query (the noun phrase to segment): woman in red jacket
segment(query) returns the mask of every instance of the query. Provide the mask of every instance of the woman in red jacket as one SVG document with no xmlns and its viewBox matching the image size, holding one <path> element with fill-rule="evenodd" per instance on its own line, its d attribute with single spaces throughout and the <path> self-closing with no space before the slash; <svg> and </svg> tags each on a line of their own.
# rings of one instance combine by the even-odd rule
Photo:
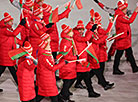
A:
<svg viewBox="0 0 138 102">
<path fill-rule="evenodd" d="M 18 82 L 18 87 L 19 91 L 20 99 L 22 102 L 35 102 L 35 95 L 36 97 L 35 91 L 34 78 L 35 74 L 34 76 L 34 70 L 36 66 L 37 65 L 33 64 L 33 61 L 30 56 L 32 53 L 33 48 L 32 47 L 29 42 L 26 41 L 24 44 L 24 47 L 23 47 L 29 54 L 23 56 L 19 59 L 18 64 L 17 76 Z"/>
<path fill-rule="evenodd" d="M 117 13 L 116 11 L 117 15 L 118 13 L 119 15 L 116 21 L 116 34 L 118 34 L 124 32 L 124 34 L 120 36 L 115 39 L 116 41 L 117 54 L 116 52 L 113 68 L 113 74 L 116 75 L 116 74 L 118 75 L 122 75 L 125 73 L 119 70 L 120 57 L 121 58 L 124 51 L 126 51 L 126 54 L 129 62 L 130 62 L 132 69 L 133 73 L 138 72 L 138 68 L 136 64 L 135 59 L 133 55 L 132 47 L 130 46 L 132 46 L 131 43 L 131 31 L 130 24 L 133 23 L 133 22 L 135 19 L 137 15 L 138 10 L 138 6 L 135 10 L 130 18 L 127 15 L 126 17 L 126 13 L 128 5 L 127 3 L 122 4 L 124 3 L 120 2 L 118 4 L 119 7 L 117 8 L 119 9 Z"/>
<path fill-rule="evenodd" d="M 93 47 L 95 51 L 99 61 L 102 62 L 103 58 L 102 60 L 100 55 L 102 54 L 100 47 L 100 44 L 105 43 L 105 41 L 108 36 L 107 34 L 111 28 L 111 24 L 113 23 L 109 23 L 109 25 L 106 31 L 101 28 L 101 22 L 100 24 L 101 20 L 101 17 L 97 11 L 94 15 L 95 19 L 94 23 L 95 23 L 92 27 L 92 29 L 87 29 L 90 30 L 93 32 L 94 32 L 91 39 L 90 38 L 90 42 L 94 43 L 93 44 Z M 112 87 L 114 84 L 115 83 L 109 84 L 109 82 L 107 82 L 103 74 L 103 71 L 104 69 L 102 65 L 104 64 L 100 63 L 100 64 L 95 62 L 91 56 L 88 56 L 89 60 L 90 64 L 91 62 L 90 66 L 92 69 L 90 72 L 90 77 L 93 77 L 93 75 L 96 75 L 98 79 L 99 83 L 100 84 L 101 84 L 104 89 L 107 90 L 111 88 L 112 88 Z M 101 33 L 104 33 L 102 36 Z M 104 57 L 107 57 L 105 54 Z M 89 27 L 89 25 L 86 26 Z"/>
<path fill-rule="evenodd" d="M 29 37 L 29 32 L 30 34 L 29 30 L 30 32 L 29 28 L 30 29 L 31 20 L 33 13 L 32 11 L 33 7 L 34 4 L 32 0 L 26 0 L 23 6 L 22 5 L 23 9 L 20 17 L 20 19 L 25 18 L 26 20 L 26 24 L 22 31 L 21 32 L 21 39 L 23 42 L 28 41 Z"/>
<path fill-rule="evenodd" d="M 57 26 L 55 22 L 54 25 L 47 31 L 48 35 L 49 33 L 51 38 L 51 44 L 50 42 L 51 46 L 52 54 L 54 58 L 55 59 L 56 59 L 57 53 L 59 50 L 59 36 Z M 43 4 L 42 7 L 43 7 L 43 11 L 44 17 L 43 17 L 46 24 L 50 23 L 49 22 L 49 18 L 52 12 L 52 6 L 51 6 L 47 4 Z M 68 17 L 69 13 L 71 12 L 71 8 L 69 6 L 64 12 L 58 15 L 58 20 L 62 20 L 64 18 Z"/>
<path fill-rule="evenodd" d="M 62 26 L 62 30 L 61 35 L 62 39 L 60 45 L 60 52 L 63 56 L 63 59 L 62 57 L 61 62 L 65 60 L 69 61 L 76 60 L 77 60 L 77 56 L 76 58 L 77 53 L 75 44 L 73 38 L 73 34 L 74 34 L 71 27 L 68 26 L 64 24 Z M 60 69 L 59 70 L 59 76 L 62 80 L 63 78 L 63 87 L 60 93 L 60 97 L 61 101 L 62 102 L 66 101 L 73 102 L 75 101 L 71 101 L 69 96 L 70 96 L 69 90 L 73 83 L 74 83 L 76 76 L 76 62 L 71 62 L 73 63 L 67 63 L 69 64 L 65 65 Z"/>
<path fill-rule="evenodd" d="M 38 59 L 37 75 L 38 91 L 38 95 L 43 96 L 49 97 L 51 98 L 51 102 L 58 102 L 58 90 L 56 85 L 55 72 L 58 69 L 64 66 L 67 62 L 68 61 L 64 61 L 56 65 L 55 66 L 54 58 L 53 58 L 50 46 L 50 37 L 49 37 L 43 41 L 41 39 L 39 43 Z"/>
<path fill-rule="evenodd" d="M 0 57 L 1 55 L 0 60 L 0 77 L 5 70 L 7 66 L 8 68 L 10 71 L 10 72 L 12 75 L 16 83 L 17 84 L 18 84 L 17 79 L 15 67 L 16 63 L 16 61 L 14 61 L 11 59 L 10 58 L 8 54 L 9 51 L 15 49 L 16 47 L 16 37 L 22 29 L 24 24 L 26 23 L 24 19 L 22 20 L 21 21 L 17 28 L 14 31 L 12 27 L 13 23 L 13 19 L 6 11 L 4 14 L 4 19 L 1 21 L 0 26 L 0 31 L 1 33 L 0 40 L 1 38 L 0 43 L 0 52 L 1 50 Z"/>
<path fill-rule="evenodd" d="M 77 64 L 77 81 L 75 85 L 75 88 L 83 88 L 85 87 L 81 84 L 81 80 L 85 80 L 84 81 L 87 87 L 88 93 L 89 95 L 87 96 L 92 97 L 98 97 L 101 95 L 99 94 L 95 92 L 94 92 L 93 88 L 89 79 L 90 75 L 89 76 L 90 68 L 88 65 L 84 65 L 84 63 L 88 63 L 87 60 L 87 52 L 86 51 L 81 55 L 78 57 L 82 59 L 85 58 L 86 60 L 87 61 L 78 63 Z M 77 27 L 76 27 L 73 29 L 74 35 L 73 37 L 77 48 L 78 53 L 80 54 L 87 46 L 87 41 L 89 41 L 92 35 L 92 32 L 90 31 L 86 33 L 88 33 L 87 36 L 83 37 L 84 31 L 84 26 L 83 21 L 79 20 L 78 23 Z"/>
<path fill-rule="evenodd" d="M 39 8 L 36 6 L 34 6 L 32 20 L 30 27 L 30 29 L 29 40 L 33 48 L 33 51 L 32 55 L 36 58 L 36 56 L 37 52 L 36 54 L 38 47 L 38 43 L 37 45 L 38 42 L 36 41 L 40 40 L 40 35 L 41 37 L 42 33 L 47 31 L 48 29 L 48 28 L 52 27 L 53 24 L 51 23 L 46 25 L 44 21 L 42 20 L 43 18 L 43 11 Z"/>
</svg>

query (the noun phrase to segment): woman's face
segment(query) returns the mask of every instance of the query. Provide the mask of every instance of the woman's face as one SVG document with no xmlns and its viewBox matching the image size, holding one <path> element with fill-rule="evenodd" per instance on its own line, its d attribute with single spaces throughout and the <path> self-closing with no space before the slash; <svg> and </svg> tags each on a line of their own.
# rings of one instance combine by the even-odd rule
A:
<svg viewBox="0 0 138 102">
<path fill-rule="evenodd" d="M 67 35 L 71 37 L 73 37 L 74 34 L 73 31 L 70 31 Z"/>
<path fill-rule="evenodd" d="M 11 27 L 13 24 L 13 20 L 10 21 L 6 23 L 9 24 Z"/>
<path fill-rule="evenodd" d="M 43 5 L 44 0 L 40 0 L 42 1 L 38 2 L 38 5 L 41 6 Z"/>
<path fill-rule="evenodd" d="M 41 19 L 43 19 L 43 13 L 41 13 L 37 16 Z"/>
</svg>

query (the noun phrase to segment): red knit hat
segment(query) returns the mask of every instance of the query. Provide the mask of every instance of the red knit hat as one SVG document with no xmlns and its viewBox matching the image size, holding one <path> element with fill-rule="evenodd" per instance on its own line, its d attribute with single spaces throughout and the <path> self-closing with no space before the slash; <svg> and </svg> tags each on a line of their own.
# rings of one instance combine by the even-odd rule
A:
<svg viewBox="0 0 138 102">
<path fill-rule="evenodd" d="M 77 25 L 77 29 L 84 29 L 84 25 L 82 20 L 79 20 Z"/>
<path fill-rule="evenodd" d="M 34 4 L 32 0 L 26 0 L 25 5 L 29 7 L 32 7 Z"/>
<path fill-rule="evenodd" d="M 96 21 L 100 22 L 102 18 L 101 19 L 101 15 L 97 12 L 95 12 L 95 21 Z"/>
<path fill-rule="evenodd" d="M 37 16 L 38 15 L 43 12 L 42 9 L 41 9 L 36 6 L 34 6 L 33 15 Z"/>
<path fill-rule="evenodd" d="M 6 11 L 4 14 L 4 22 L 8 22 L 12 20 L 14 19 L 10 16 L 12 15 L 9 15 Z"/>
<path fill-rule="evenodd" d="M 52 10 L 52 6 L 44 3 L 42 6 L 43 7 L 43 11 L 48 12 L 50 12 Z"/>
<path fill-rule="evenodd" d="M 33 49 L 31 45 L 28 41 L 25 41 L 24 45 L 24 49 L 29 53 L 30 53 L 34 50 Z"/>
<path fill-rule="evenodd" d="M 38 42 L 38 46 L 43 49 L 45 49 L 48 44 L 48 42 L 47 41 L 39 40 Z"/>
<path fill-rule="evenodd" d="M 66 33 L 65 34 L 69 33 L 72 29 L 71 27 L 64 24 L 60 27 L 62 27 L 62 33 Z"/>
<path fill-rule="evenodd" d="M 116 4 L 118 5 L 118 9 L 122 10 L 128 7 L 128 3 L 123 3 L 120 1 Z"/>
<path fill-rule="evenodd" d="M 41 40 L 47 40 L 50 36 L 50 35 L 46 33 L 42 33 L 42 35 L 40 37 Z"/>
</svg>

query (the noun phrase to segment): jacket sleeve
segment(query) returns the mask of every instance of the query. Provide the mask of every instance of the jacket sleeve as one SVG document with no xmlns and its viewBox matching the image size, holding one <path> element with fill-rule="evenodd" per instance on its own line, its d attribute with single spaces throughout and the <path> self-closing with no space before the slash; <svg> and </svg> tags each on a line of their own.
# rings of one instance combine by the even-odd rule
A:
<svg viewBox="0 0 138 102">
<path fill-rule="evenodd" d="M 105 30 L 101 27 L 98 28 L 98 33 L 101 34 L 106 34 L 110 32 L 112 28 L 113 24 L 113 23 L 110 22 L 106 30 Z"/>
<path fill-rule="evenodd" d="M 31 27 L 35 33 L 36 33 L 40 36 L 42 33 L 47 31 L 49 29 L 44 26 L 41 30 L 39 27 L 35 22 L 32 27 Z"/>
<path fill-rule="evenodd" d="M 8 36 L 13 36 L 11 37 L 16 36 L 17 36 L 24 26 L 20 25 L 18 25 L 18 27 L 13 31 L 9 30 L 7 27 L 5 35 L 6 34 Z"/>
<path fill-rule="evenodd" d="M 107 39 L 108 36 L 106 35 L 102 35 L 104 36 L 99 38 L 101 39 L 94 39 L 93 37 L 92 42 L 93 43 L 99 44 L 103 42 Z"/>
<path fill-rule="evenodd" d="M 92 36 L 92 32 L 91 31 L 87 31 L 85 35 L 85 37 L 77 36 L 79 35 L 74 36 L 74 39 L 79 42 L 85 42 L 90 40 Z"/>
<path fill-rule="evenodd" d="M 24 65 L 26 69 L 30 70 L 30 71 L 35 69 L 36 66 L 34 65 L 32 60 L 28 59 L 27 58 L 24 62 Z"/>
<path fill-rule="evenodd" d="M 43 65 L 46 66 L 47 69 L 54 72 L 58 69 L 59 69 L 65 65 L 65 62 L 63 61 L 58 64 L 54 65 L 47 59 L 45 58 L 43 58 L 44 62 L 43 60 Z"/>
<path fill-rule="evenodd" d="M 59 20 L 60 20 L 67 17 L 71 11 L 71 9 L 69 8 L 67 9 L 62 13 L 58 15 Z"/>
<path fill-rule="evenodd" d="M 127 24 L 129 24 L 133 23 L 137 15 L 137 12 L 134 11 L 130 18 L 128 20 L 126 17 L 122 16 L 120 16 L 117 18 L 119 22 Z"/>
<path fill-rule="evenodd" d="M 23 41 L 16 37 L 15 38 L 16 42 L 15 40 L 16 44 L 17 44 L 21 46 L 23 45 Z"/>
<path fill-rule="evenodd" d="M 11 4 L 21 11 L 21 8 L 18 1 L 16 0 L 10 0 Z"/>
</svg>

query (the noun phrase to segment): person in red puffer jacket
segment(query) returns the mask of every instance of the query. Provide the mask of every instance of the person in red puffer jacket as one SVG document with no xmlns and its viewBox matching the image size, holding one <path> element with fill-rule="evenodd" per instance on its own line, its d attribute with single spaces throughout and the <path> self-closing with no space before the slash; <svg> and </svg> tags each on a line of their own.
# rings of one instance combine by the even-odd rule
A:
<svg viewBox="0 0 138 102">
<path fill-rule="evenodd" d="M 22 102 L 35 102 L 35 95 L 36 97 L 35 91 L 34 78 L 35 74 L 34 76 L 34 70 L 36 66 L 33 62 L 34 62 L 31 58 L 30 56 L 32 53 L 33 48 L 32 47 L 29 42 L 26 41 L 24 44 L 23 49 L 24 47 L 25 51 L 29 53 L 29 54 L 23 56 L 19 59 L 18 64 L 17 76 L 18 82 L 18 87 L 19 91 L 20 99 Z"/>
<path fill-rule="evenodd" d="M 87 88 L 85 87 L 81 84 L 81 80 L 84 80 L 85 84 L 86 84 L 89 95 L 89 97 L 98 97 L 101 95 L 99 94 L 95 92 L 94 92 L 93 88 L 89 79 L 90 75 L 89 76 L 90 68 L 90 67 L 86 65 L 83 65 L 83 63 L 88 63 L 87 60 L 87 52 L 86 51 L 81 55 L 78 57 L 82 59 L 85 58 L 86 60 L 87 61 L 82 62 L 79 63 L 78 61 L 77 66 L 77 81 L 75 85 L 75 88 Z M 90 31 L 86 33 L 90 33 L 86 35 L 88 36 L 83 37 L 84 31 L 84 26 L 83 21 L 79 20 L 77 25 L 78 26 L 73 29 L 74 34 L 73 36 L 77 49 L 78 53 L 81 53 L 87 46 L 87 41 L 89 41 L 91 37 L 93 32 Z"/>
<path fill-rule="evenodd" d="M 38 45 L 39 47 L 38 56 L 38 60 L 37 75 L 38 83 L 37 81 L 38 85 L 38 95 L 42 96 L 49 97 L 51 98 L 51 102 L 58 102 L 58 90 L 56 85 L 55 72 L 58 69 L 62 67 L 67 63 L 69 62 L 65 61 L 61 62 L 60 63 L 55 65 L 54 58 L 53 58 L 50 46 L 50 37 L 48 37 L 48 38 L 44 40 L 40 40 L 38 44 L 40 45 Z"/>
<path fill-rule="evenodd" d="M 23 44 L 22 42 L 20 43 L 20 41 L 17 41 L 20 39 L 16 38 L 16 37 L 22 29 L 24 26 L 26 22 L 25 19 L 22 19 L 20 23 L 16 29 L 14 31 L 12 28 L 13 23 L 13 19 L 6 11 L 4 14 L 4 18 L 1 22 L 0 25 L 0 31 L 1 33 L 0 40 L 1 38 L 0 43 L 0 51 L 1 49 L 0 57 L 1 55 L 0 60 L 0 77 L 5 70 L 7 66 L 8 68 L 10 71 L 10 72 L 12 75 L 16 83 L 17 84 L 18 84 L 17 79 L 15 67 L 16 63 L 16 61 L 14 61 L 11 59 L 10 58 L 8 54 L 8 52 L 16 48 L 16 43 L 19 43 L 22 45 Z"/>
<path fill-rule="evenodd" d="M 65 60 L 69 61 L 76 60 L 79 58 L 75 55 L 77 55 L 77 51 L 73 38 L 73 34 L 74 34 L 71 27 L 68 26 L 64 24 L 62 26 L 62 30 L 61 35 L 62 39 L 60 45 L 60 52 L 63 56 L 63 59 L 62 57 L 61 62 Z M 69 90 L 73 83 L 74 83 L 76 76 L 76 62 L 71 62 L 73 63 L 67 63 L 69 64 L 65 65 L 60 69 L 59 70 L 59 76 L 62 80 L 63 78 L 63 87 L 60 93 L 60 95 L 59 95 L 61 100 L 64 101 L 74 102 L 75 101 L 71 101 L 69 97 L 70 95 Z"/>
<path fill-rule="evenodd" d="M 32 0 L 26 0 L 25 4 L 23 5 L 23 9 L 21 14 L 20 19 L 25 18 L 26 20 L 26 24 L 22 31 L 21 32 L 21 40 L 24 42 L 29 40 L 29 36 L 30 30 L 29 31 L 30 27 L 31 23 L 30 25 L 31 21 L 31 20 L 33 13 L 32 11 L 33 7 L 34 4 Z"/>
<path fill-rule="evenodd" d="M 126 13 L 128 5 L 127 3 L 118 2 L 118 7 L 119 11 L 116 13 L 119 14 L 119 15 L 116 21 L 116 34 L 118 34 L 124 32 L 124 34 L 120 36 L 115 39 L 116 43 L 117 53 L 116 52 L 113 68 L 113 74 L 116 75 L 116 74 L 118 75 L 122 75 L 125 73 L 119 70 L 120 57 L 121 58 L 122 56 L 124 51 L 126 51 L 126 54 L 129 62 L 130 62 L 132 69 L 133 73 L 138 72 L 138 68 L 136 64 L 135 59 L 133 55 L 132 47 L 130 46 L 132 46 L 131 42 L 132 44 L 131 38 L 132 34 L 131 36 L 131 31 L 130 24 L 133 23 L 137 15 L 138 9 L 138 8 L 137 6 L 131 17 L 129 18 L 130 17 L 126 16 Z"/>
<path fill-rule="evenodd" d="M 56 59 L 57 53 L 59 50 L 59 36 L 57 26 L 55 22 L 54 24 L 47 32 L 49 35 L 50 33 L 51 41 L 50 45 L 51 43 L 52 54 L 54 58 L 55 59 Z M 47 4 L 43 4 L 42 7 L 43 7 L 43 11 L 44 17 L 43 17 L 46 24 L 50 23 L 49 22 L 49 18 L 52 12 L 52 6 L 51 6 Z M 60 20 L 64 18 L 67 18 L 70 12 L 71 12 L 71 8 L 69 6 L 64 12 L 58 15 L 58 20 Z"/>
<path fill-rule="evenodd" d="M 34 6 L 33 13 L 32 21 L 30 27 L 29 40 L 33 48 L 33 52 L 32 55 L 36 58 L 37 53 L 36 53 L 38 49 L 38 45 L 37 42 L 40 38 L 40 37 L 44 31 L 45 33 L 51 26 L 52 28 L 53 23 L 47 24 L 47 26 L 43 20 L 42 21 L 43 17 L 43 11 L 36 6 Z"/>
<path fill-rule="evenodd" d="M 104 59 L 104 62 L 107 58 L 105 57 L 107 57 L 105 53 L 106 53 L 106 52 L 105 48 L 103 51 L 102 47 L 103 46 L 102 44 L 105 43 L 106 39 L 108 36 L 108 32 L 110 31 L 112 24 L 110 21 L 108 28 L 106 29 L 108 30 L 104 30 L 101 26 L 101 22 L 100 24 L 102 18 L 101 17 L 99 13 L 97 12 L 96 11 L 94 15 L 95 19 L 94 24 L 91 29 L 87 29 L 90 30 L 93 32 L 94 32 L 91 39 L 90 38 L 90 42 L 92 42 L 92 44 L 97 56 L 100 63 L 98 63 L 94 62 L 92 57 L 90 56 L 88 56 L 89 60 L 90 64 L 91 62 L 90 67 L 93 69 L 90 72 L 90 78 L 92 78 L 95 74 L 97 77 L 99 82 L 98 83 L 105 89 L 103 90 L 107 90 L 111 88 L 112 88 L 112 87 L 114 84 L 115 83 L 109 84 L 109 82 L 107 82 L 103 74 L 104 68 L 103 63 L 102 63 Z M 100 44 L 102 45 L 101 47 Z M 104 51 L 104 55 L 103 53 Z M 88 25 L 87 26 L 88 28 Z"/>
</svg>

